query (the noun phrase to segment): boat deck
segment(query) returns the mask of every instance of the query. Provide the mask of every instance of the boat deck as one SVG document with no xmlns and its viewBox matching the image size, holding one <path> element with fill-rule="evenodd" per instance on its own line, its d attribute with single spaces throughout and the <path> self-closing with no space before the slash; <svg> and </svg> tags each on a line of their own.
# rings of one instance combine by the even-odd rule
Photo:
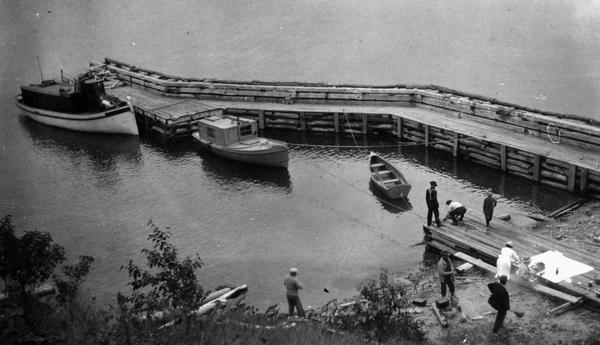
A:
<svg viewBox="0 0 600 345">
<path fill-rule="evenodd" d="M 593 292 L 600 286 L 594 283 L 591 288 L 587 285 L 595 280 L 600 274 L 600 256 L 595 254 L 571 247 L 559 241 L 548 238 L 526 229 L 516 227 L 510 223 L 495 219 L 492 222 L 490 227 L 486 227 L 482 220 L 471 217 L 465 217 L 465 222 L 455 226 L 448 222 L 444 222 L 442 227 L 433 226 L 423 226 L 427 242 L 432 246 L 458 253 L 463 253 L 481 260 L 495 266 L 497 256 L 507 241 L 512 241 L 516 252 L 522 257 L 531 257 L 551 250 L 559 252 L 571 259 L 593 267 L 592 271 L 571 277 L 571 282 L 563 280 L 558 283 L 547 282 L 546 285 L 550 287 L 595 303 L 600 305 L 600 297 Z"/>
</svg>

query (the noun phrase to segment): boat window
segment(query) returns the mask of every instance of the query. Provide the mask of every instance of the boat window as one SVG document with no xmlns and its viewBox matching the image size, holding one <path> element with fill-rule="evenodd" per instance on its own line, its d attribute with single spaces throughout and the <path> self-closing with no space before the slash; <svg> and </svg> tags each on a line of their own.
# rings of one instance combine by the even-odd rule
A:
<svg viewBox="0 0 600 345">
<path fill-rule="evenodd" d="M 214 128 L 210 127 L 207 127 L 207 136 L 211 138 L 215 138 L 215 133 Z"/>
<path fill-rule="evenodd" d="M 252 126 L 250 125 L 245 125 L 240 127 L 240 136 L 252 135 Z"/>
</svg>

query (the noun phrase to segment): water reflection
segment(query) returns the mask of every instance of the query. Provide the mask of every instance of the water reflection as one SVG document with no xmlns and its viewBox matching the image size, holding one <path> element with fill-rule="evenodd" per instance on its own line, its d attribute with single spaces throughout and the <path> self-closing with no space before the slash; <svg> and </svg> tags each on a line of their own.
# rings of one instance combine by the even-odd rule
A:
<svg viewBox="0 0 600 345">
<path fill-rule="evenodd" d="M 79 158 L 83 155 L 88 158 L 95 170 L 104 171 L 110 171 L 114 170 L 119 162 L 124 162 L 140 164 L 141 158 L 140 143 L 138 137 L 134 136 L 122 136 L 79 132 L 48 126 L 23 117 L 22 123 L 34 145 L 37 148 L 54 152 L 60 152 L 68 154 L 73 157 Z"/>
<path fill-rule="evenodd" d="M 375 184 L 371 179 L 369 183 L 369 188 L 378 201 L 384 209 L 391 213 L 397 214 L 403 212 L 408 211 L 412 209 L 412 205 L 408 199 L 401 198 L 399 199 L 391 199 L 386 196 Z"/>
<path fill-rule="evenodd" d="M 292 187 L 290 175 L 288 169 L 272 167 L 245 164 L 225 159 L 205 150 L 198 149 L 198 155 L 202 158 L 201 165 L 207 176 L 213 179 L 220 185 L 229 185 L 236 184 L 242 181 L 273 187 L 288 193 L 292 192 Z"/>
<path fill-rule="evenodd" d="M 454 158 L 451 154 L 432 149 L 425 149 L 421 146 L 406 146 L 398 148 L 403 157 L 414 163 L 425 166 L 437 172 L 465 182 L 477 189 L 486 190 L 492 190 L 495 194 L 499 194 L 504 198 L 514 201 L 524 202 L 535 208 L 546 210 L 553 210 L 567 203 L 577 200 L 579 196 L 544 185 L 536 183 L 528 179 L 505 173 L 497 169 L 477 164 L 465 160 Z"/>
</svg>

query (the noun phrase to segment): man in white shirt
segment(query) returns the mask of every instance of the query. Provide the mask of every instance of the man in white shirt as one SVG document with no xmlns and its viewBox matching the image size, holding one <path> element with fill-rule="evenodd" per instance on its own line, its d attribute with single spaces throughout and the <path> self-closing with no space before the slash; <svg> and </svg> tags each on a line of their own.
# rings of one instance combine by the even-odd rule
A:
<svg viewBox="0 0 600 345">
<path fill-rule="evenodd" d="M 522 260 L 513 248 L 513 244 L 512 241 L 507 241 L 505 247 L 501 248 L 501 250 L 500 255 L 504 255 L 508 256 L 513 264 L 517 264 Z"/>
<path fill-rule="evenodd" d="M 458 221 L 463 221 L 464 217 L 464 215 L 467 211 L 465 206 L 458 202 L 457 201 L 447 200 L 445 205 L 448 205 L 448 212 L 444 219 L 444 221 L 451 217 L 452 220 L 454 225 L 458 225 Z"/>
</svg>

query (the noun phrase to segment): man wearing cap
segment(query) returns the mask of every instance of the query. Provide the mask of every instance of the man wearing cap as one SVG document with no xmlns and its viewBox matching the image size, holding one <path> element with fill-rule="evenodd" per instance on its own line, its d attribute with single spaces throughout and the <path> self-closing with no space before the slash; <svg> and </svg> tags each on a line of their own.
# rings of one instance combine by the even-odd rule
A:
<svg viewBox="0 0 600 345">
<path fill-rule="evenodd" d="M 511 261 L 511 263 L 515 264 L 520 262 L 521 260 L 519 256 L 513 248 L 513 242 L 511 241 L 507 241 L 505 246 L 501 250 L 500 255 L 505 255 L 509 257 Z"/>
<path fill-rule="evenodd" d="M 501 276 L 506 276 L 508 281 L 510 278 L 512 265 L 517 263 L 521 261 L 520 258 L 514 250 L 512 249 L 513 245 L 512 241 L 507 241 L 506 246 L 502 248 L 498 257 L 496 264 L 497 271 L 496 278 L 498 278 Z"/>
<path fill-rule="evenodd" d="M 510 308 L 510 302 L 508 293 L 505 287 L 507 280 L 507 276 L 502 275 L 504 276 L 500 276 L 498 282 L 493 282 L 488 284 L 488 288 L 492 294 L 491 295 L 488 300 L 488 302 L 493 308 L 497 310 L 497 314 L 493 329 L 493 333 L 498 333 L 499 329 L 503 326 L 503 322 L 507 313 Z"/>
<path fill-rule="evenodd" d="M 439 278 L 441 286 L 441 293 L 442 297 L 446 297 L 446 289 L 448 288 L 450 292 L 451 297 L 454 297 L 455 288 L 454 283 L 454 274 L 455 274 L 453 266 L 449 258 L 450 253 L 443 251 L 440 259 L 438 263 L 438 268 Z"/>
<path fill-rule="evenodd" d="M 432 223 L 432 216 L 435 216 L 436 223 L 438 227 L 441 227 L 441 222 L 439 218 L 439 205 L 437 197 L 437 192 L 435 188 L 437 187 L 437 183 L 434 181 L 430 181 L 430 188 L 426 190 L 426 202 L 428 210 L 427 217 L 427 224 L 429 227 Z"/>
<path fill-rule="evenodd" d="M 446 200 L 446 204 L 448 207 L 448 212 L 444 219 L 443 218 L 444 221 L 448 219 L 448 218 L 452 219 L 454 225 L 458 225 L 458 221 L 463 221 L 464 217 L 464 213 L 465 214 L 467 210 L 465 206 L 464 206 L 460 203 L 456 201 L 450 200 Z"/>
<path fill-rule="evenodd" d="M 301 302 L 299 298 L 298 290 L 302 289 L 302 285 L 296 277 L 298 273 L 298 269 L 293 267 L 289 269 L 289 274 L 284 280 L 284 285 L 286 288 L 286 295 L 288 303 L 289 309 L 289 316 L 294 316 L 294 307 L 297 311 L 298 316 L 304 317 L 304 311 Z"/>
<path fill-rule="evenodd" d="M 491 191 L 487 191 L 487 196 L 484 200 L 483 205 L 483 210 L 486 222 L 486 226 L 489 226 L 489 224 L 493 217 L 493 213 L 494 209 L 497 204 L 497 200 L 493 197 L 493 193 Z"/>
</svg>

